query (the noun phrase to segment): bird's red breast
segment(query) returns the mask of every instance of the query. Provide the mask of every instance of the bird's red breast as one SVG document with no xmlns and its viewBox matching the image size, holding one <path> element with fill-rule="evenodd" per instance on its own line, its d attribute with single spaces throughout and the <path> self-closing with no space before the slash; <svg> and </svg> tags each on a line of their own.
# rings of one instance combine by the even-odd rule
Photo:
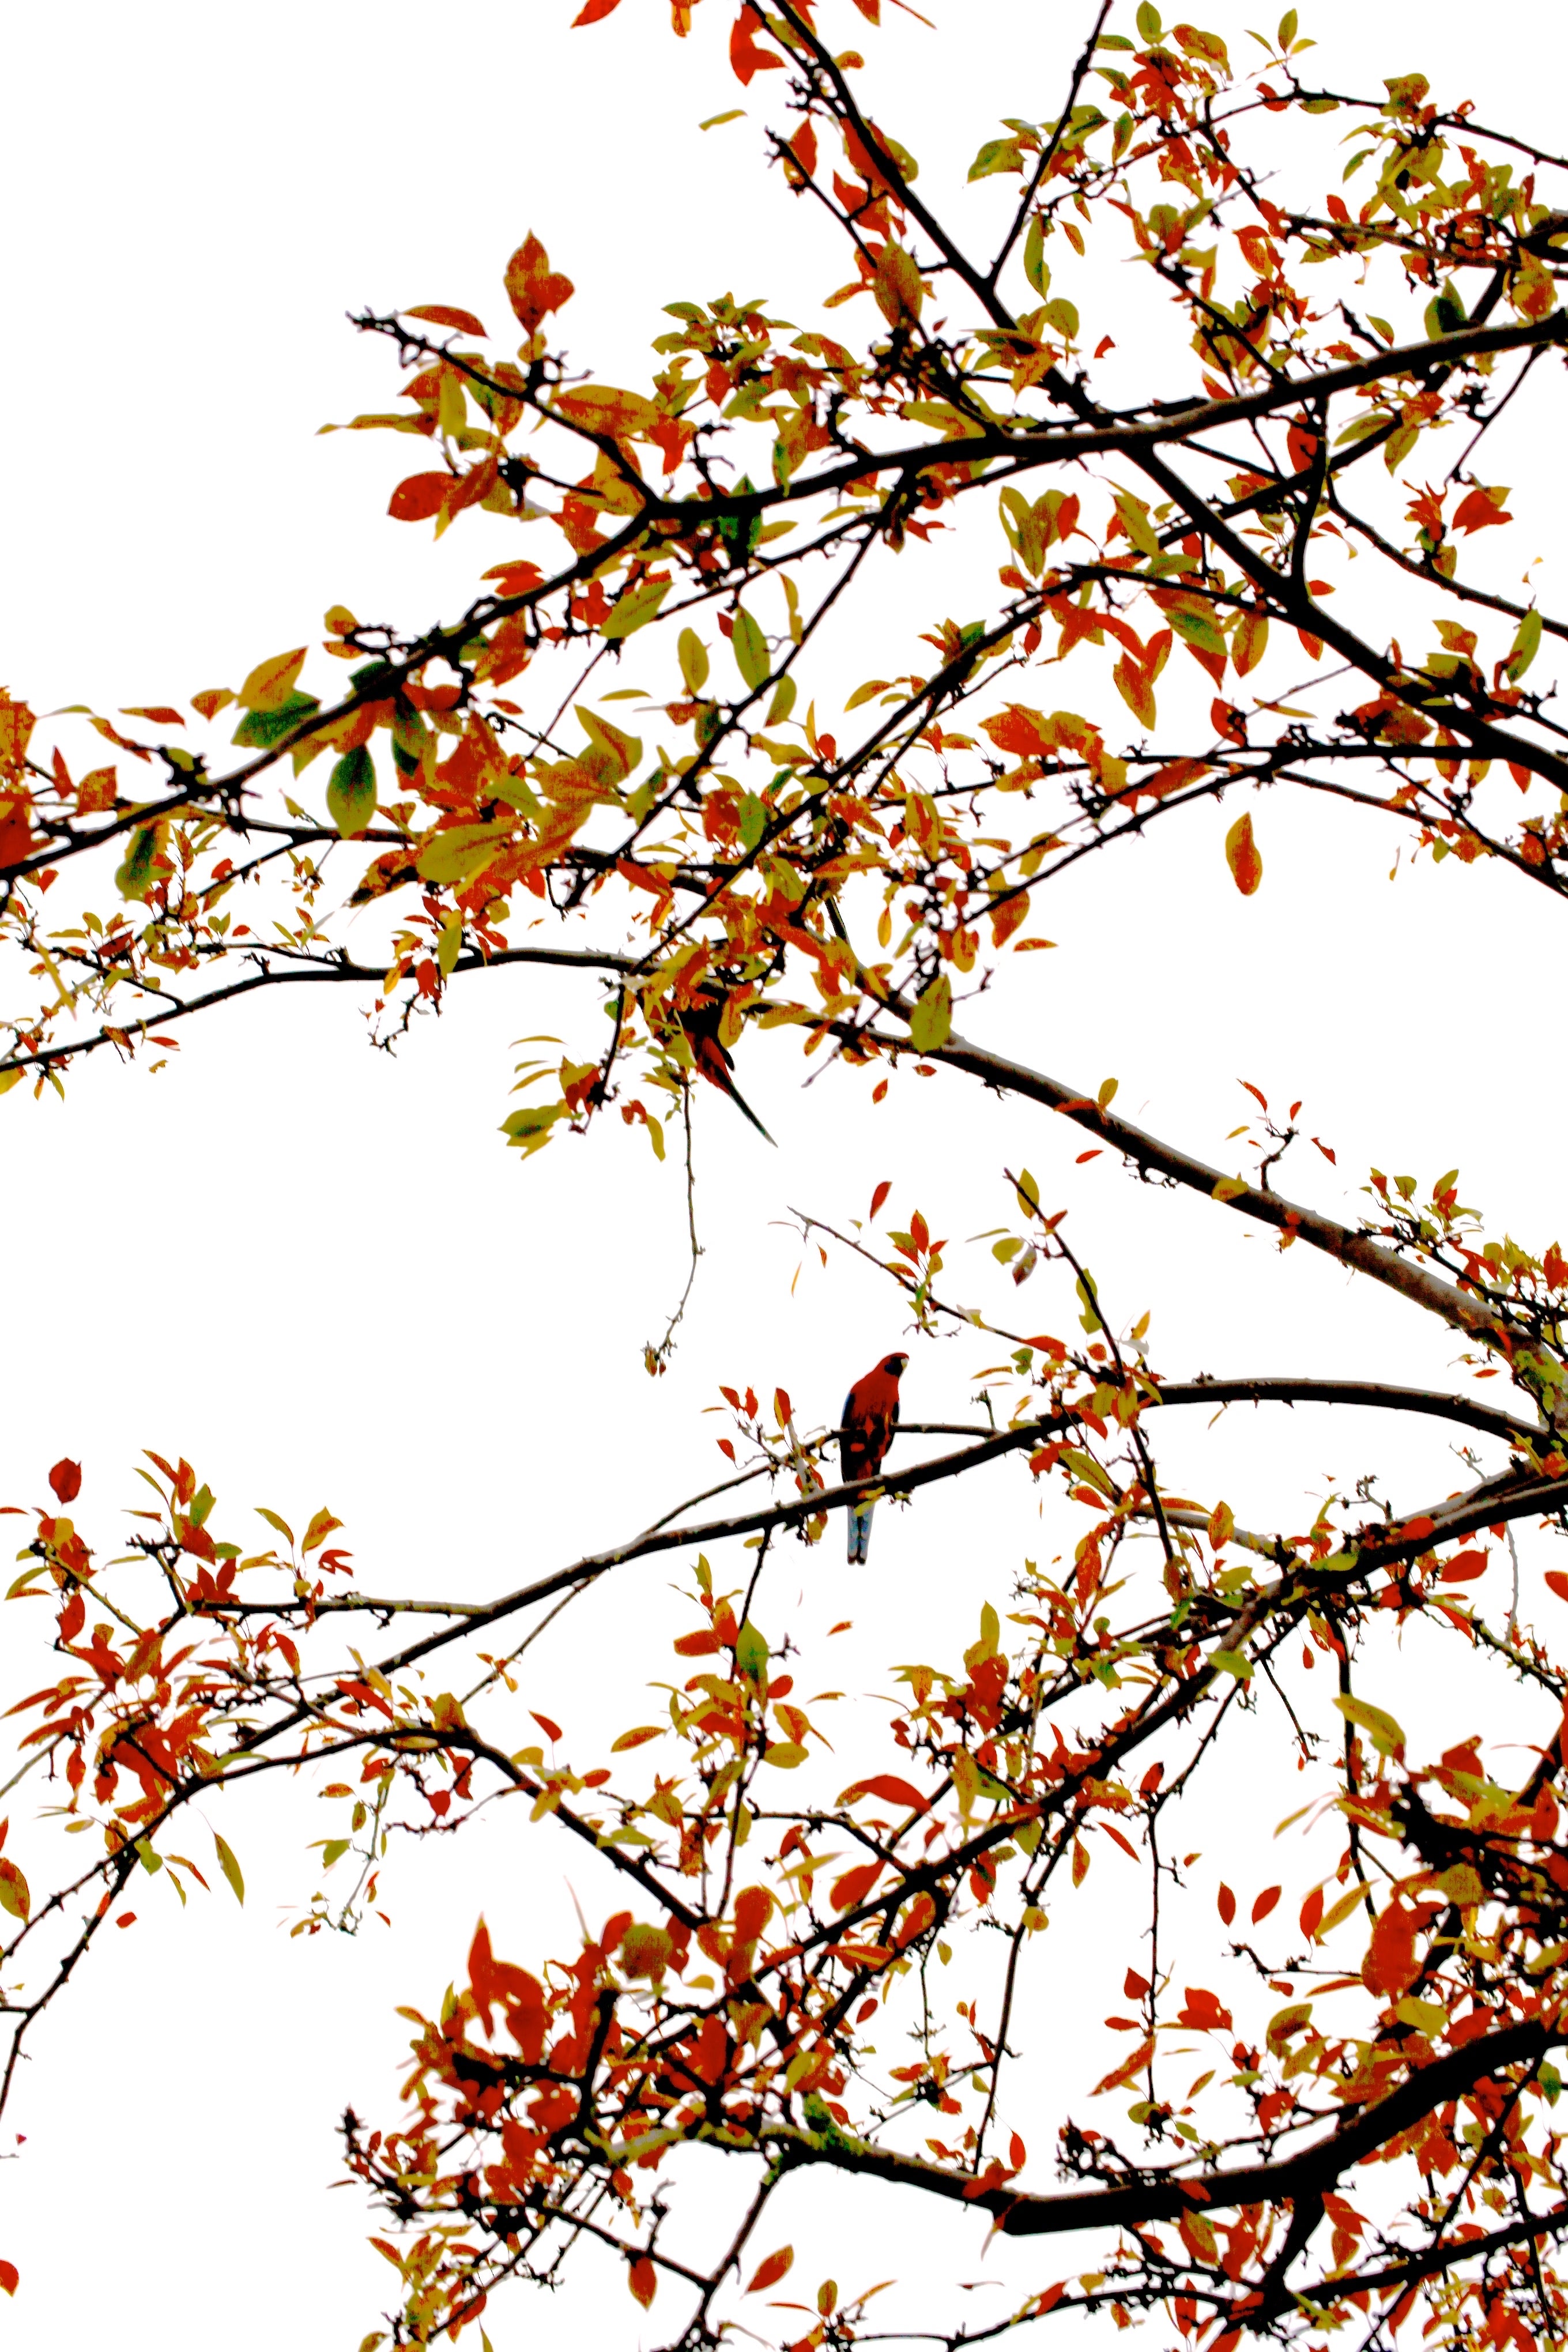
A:
<svg viewBox="0 0 1568 2352">
<path fill-rule="evenodd" d="M 883 1360 L 853 1385 L 844 1404 L 842 1457 L 847 1476 L 865 1476 L 877 1470 L 888 1450 L 900 1415 L 899 1380 L 907 1360 L 895 1355 Z"/>
</svg>

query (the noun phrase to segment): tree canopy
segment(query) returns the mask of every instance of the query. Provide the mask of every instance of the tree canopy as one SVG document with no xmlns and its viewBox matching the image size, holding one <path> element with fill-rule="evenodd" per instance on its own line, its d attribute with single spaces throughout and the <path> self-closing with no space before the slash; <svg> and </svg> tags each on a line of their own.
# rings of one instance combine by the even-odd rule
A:
<svg viewBox="0 0 1568 2352">
<path fill-rule="evenodd" d="M 477 2335 L 576 2265 L 622 2268 L 628 2341 L 974 2344 L 1088 2314 L 1225 2352 L 1247 2340 L 1533 2346 L 1564 2332 L 1568 2176 L 1555 2116 L 1568 2016 L 1562 1570 L 1522 1584 L 1518 1535 L 1568 1528 L 1568 1258 L 1462 1201 L 1459 1172 L 1351 1181 L 1292 1103 L 1255 1086 L 1223 1164 L 1119 1111 L 1117 1082 L 1053 1066 L 1116 944 L 1069 960 L 1045 935 L 1053 897 L 1091 861 L 1150 857 L 1209 802 L 1237 904 L 1292 887 L 1269 833 L 1282 803 L 1358 820 L 1371 856 L 1561 896 L 1568 887 L 1568 772 L 1549 657 L 1568 632 L 1491 552 L 1544 496 L 1485 480 L 1504 410 L 1550 416 L 1567 330 L 1563 162 L 1404 74 L 1368 93 L 1321 86 L 1295 10 L 1268 37 L 1099 5 L 1049 119 L 986 124 L 960 199 L 938 205 L 876 92 L 879 0 L 672 1 L 673 36 L 713 43 L 767 121 L 765 200 L 795 205 L 840 256 L 806 329 L 749 292 L 668 303 L 642 381 L 608 384 L 567 341 L 572 254 L 552 226 L 522 234 L 488 319 L 441 300 L 356 318 L 405 380 L 353 428 L 421 441 L 387 477 L 395 520 L 506 539 L 458 618 L 406 631 L 332 605 L 321 640 L 246 660 L 241 683 L 110 713 L 0 698 L 0 1092 L 69 1095 L 84 1065 L 153 1061 L 269 992 L 322 988 L 388 1051 L 494 974 L 570 976 L 581 995 L 572 1035 L 526 1037 L 502 1133 L 521 1166 L 637 1129 L 650 1182 L 685 1196 L 691 1279 L 641 1369 L 666 1371 L 703 1254 L 694 1124 L 744 1116 L 756 1037 L 793 1032 L 810 1070 L 843 1070 L 865 1115 L 912 1076 L 984 1091 L 1017 1121 L 996 1228 L 955 1244 L 900 1172 L 839 1223 L 796 1213 L 803 1253 L 875 1272 L 902 1346 L 963 1349 L 977 1417 L 906 1420 L 885 1465 L 845 1485 L 837 1432 L 775 1387 L 723 1384 L 720 1479 L 689 1499 L 637 1495 L 640 1533 L 468 1601 L 363 1584 L 336 1516 L 242 1524 L 181 1454 L 152 1454 L 124 1553 L 68 1455 L 18 1523 L 17 1620 L 46 1653 L 18 1708 L 13 1811 L 46 1794 L 0 1856 L 10 2097 L 20 2054 L 146 1876 L 244 1895 L 243 1864 L 202 1809 L 220 1790 L 308 1777 L 334 1810 L 303 1932 L 353 1931 L 375 1914 L 397 1839 L 451 1834 L 502 1797 L 525 1865 L 548 1838 L 580 1856 L 578 1943 L 500 1948 L 483 1918 L 456 1933 L 446 1997 L 417 1992 L 409 2074 L 342 2132 L 396 2283 L 371 2347 Z M 1244 1223 L 1393 1295 L 1457 1350 L 1461 1387 L 1415 1388 L 1353 1352 L 1330 1375 L 1198 1362 L 1076 1244 L 1070 1193 L 1034 1174 L 1044 1112 L 1217 1237 Z M 1458 1492 L 1327 1491 L 1306 1525 L 1243 1526 L 1218 1488 L 1176 1493 L 1157 1463 L 1171 1420 L 1297 1404 L 1443 1424 L 1463 1454 Z M 936 1664 L 902 1660 L 897 1605 L 837 1552 L 850 1507 L 945 1486 L 1005 1459 L 1040 1501 L 1039 1559 L 973 1559 L 973 1639 Z M 1054 2240 L 1007 2313 L 910 2312 L 818 2274 L 787 2216 L 803 2179 L 973 2210 L 1000 2241 Z M 680 1580 L 654 1699 L 627 1661 L 615 1735 L 586 1752 L 521 1681 L 572 1639 L 572 1603 L 663 1555 Z M 1096 1865 L 1140 1890 L 1105 1979 L 1113 2014 L 1074 2021 L 1076 2074 L 1042 2068 L 1023 2021 Z M 784 1591 L 795 1570 L 880 1613 L 894 1696 L 845 1703 Z M 842 681 L 896 559 L 920 557 L 973 618 L 932 617 L 888 675 Z M 1237 1827 L 1215 1895 L 1192 1864 L 1236 1776 L 1287 1816 L 1274 1846 Z M 1052 1068 L 986 1042 L 987 994 L 1024 1000 Z M 617 0 L 586 0 L 582 39 L 614 45 Z"/>
</svg>

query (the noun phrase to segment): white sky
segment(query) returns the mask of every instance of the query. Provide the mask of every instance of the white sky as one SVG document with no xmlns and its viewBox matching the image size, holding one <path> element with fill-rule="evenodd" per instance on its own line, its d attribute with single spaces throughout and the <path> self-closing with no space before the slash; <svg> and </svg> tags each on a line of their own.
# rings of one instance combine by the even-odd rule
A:
<svg viewBox="0 0 1568 2352">
<path fill-rule="evenodd" d="M 630 1529 L 710 1476 L 717 1382 L 784 1383 L 813 1423 L 900 1333 L 889 1294 L 847 1267 L 800 1276 L 786 1207 L 858 1216 L 879 1178 L 956 1236 L 1005 1220 L 999 1170 L 1028 1160 L 1125 1317 L 1152 1306 L 1154 1357 L 1168 1373 L 1310 1370 L 1454 1382 L 1453 1349 L 1409 1309 L 1180 1198 L 1134 1189 L 1108 1160 L 1078 1171 L 1073 1130 L 946 1079 L 899 1082 L 880 1112 L 842 1075 L 805 1090 L 789 1033 L 747 1043 L 742 1081 L 782 1145 L 773 1155 L 716 1101 L 700 1106 L 706 1265 L 669 1378 L 650 1385 L 637 1362 L 684 1280 L 679 1180 L 618 1131 L 520 1164 L 500 1144 L 513 1037 L 595 1018 L 588 993 L 513 973 L 461 988 L 395 1063 L 367 1052 L 355 1004 L 269 1003 L 197 1026 L 161 1076 L 84 1070 L 66 1102 L 5 1104 L 10 1264 L 4 1500 L 33 1501 L 58 1454 L 85 1461 L 81 1523 L 108 1542 L 142 1445 L 187 1454 L 232 1518 L 261 1501 L 297 1519 L 329 1500 L 374 1589 L 488 1594 Z M 301 638 L 332 601 L 415 625 L 457 610 L 500 547 L 460 526 L 439 543 L 384 516 L 408 444 L 314 428 L 393 402 L 392 353 L 345 325 L 350 307 L 446 300 L 499 322 L 503 261 L 531 226 L 580 289 L 560 331 L 599 378 L 635 383 L 663 300 L 734 289 L 799 320 L 842 273 L 755 160 L 765 79 L 739 93 L 722 58 L 723 0 L 679 47 L 652 0 L 573 34 L 564 0 L 441 16 L 405 1 L 276 0 L 265 12 L 89 4 L 14 14 L 0 38 L 8 108 L 0 192 L 9 229 L 0 373 L 5 469 L 0 677 L 37 707 L 180 699 Z M 390 2121 L 403 2032 L 394 2004 L 437 2000 L 483 1904 L 500 1947 L 527 1959 L 570 1918 L 561 1850 L 499 1810 L 458 1844 L 398 1856 L 386 1874 L 396 1936 L 289 1940 L 286 1908 L 310 1895 L 310 1800 L 283 1792 L 220 1819 L 251 1884 L 243 1916 L 224 1892 L 184 1913 L 150 1884 L 137 1928 L 95 1957 L 32 2045 L 0 2207 L 0 2251 L 23 2267 L 16 2340 L 60 2348 L 356 2344 L 385 2292 L 355 2192 L 328 2197 L 342 2103 Z M 1306 1106 L 1340 1164 L 1294 1180 L 1326 1208 L 1352 1204 L 1366 1166 L 1465 1172 L 1464 1195 L 1536 1248 L 1560 1233 L 1562 928 L 1544 895 L 1488 872 L 1386 875 L 1395 843 L 1275 795 L 1259 816 L 1265 887 L 1243 903 L 1225 873 L 1212 806 L 1084 875 L 1038 915 L 1060 945 L 964 1024 L 1086 1087 L 1114 1073 L 1130 1115 L 1211 1157 L 1245 1110 L 1238 1076 Z M 847 1689 L 880 1690 L 895 1659 L 943 1654 L 1047 1533 L 1017 1473 L 881 1513 L 864 1584 L 846 1600 L 836 1536 L 777 1589 L 803 1629 L 856 1617 L 834 1663 Z M 877 116 L 950 184 L 1002 114 L 1045 115 L 1087 10 L 944 0 L 942 33 L 862 27 Z M 1535 5 L 1483 46 L 1472 6 L 1334 4 L 1302 15 L 1341 86 L 1410 69 L 1552 144 L 1564 47 L 1558 13 Z M 1165 1470 L 1257 1524 L 1298 1520 L 1329 1479 L 1387 1465 L 1390 1496 L 1410 1507 L 1458 1482 L 1446 1432 L 1343 1429 L 1306 1412 L 1160 1433 Z M 584 1738 L 629 1719 L 667 1662 L 668 1565 L 656 1562 L 588 1601 L 526 1696 Z M 978 2226 L 820 2193 L 825 2270 L 855 2283 L 872 2232 L 916 2267 L 979 2264 Z M 542 2307 L 520 2295 L 489 2315 L 496 2348 L 662 2341 L 613 2277 Z M 904 1389 L 909 1418 L 967 1417 L 976 1355 L 921 1351 Z M 1104 1928 L 1058 1954 L 1058 2022 L 1106 1975 Z M 935 557 L 920 553 L 889 609 L 899 625 L 956 607 Z M 1060 1328 L 1064 1298 L 1036 1278 L 1025 1328 Z M 1509 449 L 1516 486 L 1539 457 L 1540 404 Z M 39 1682 L 12 1613 L 5 1681 Z M 699 136 L 698 121 L 741 100 L 750 119 Z M 1045 2178 L 1050 2126 L 1025 2129 Z"/>
</svg>

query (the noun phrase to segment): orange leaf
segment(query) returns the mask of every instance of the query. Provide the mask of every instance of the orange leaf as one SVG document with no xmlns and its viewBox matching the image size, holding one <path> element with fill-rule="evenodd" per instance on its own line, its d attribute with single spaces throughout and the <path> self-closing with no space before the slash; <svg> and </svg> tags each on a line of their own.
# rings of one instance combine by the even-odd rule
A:
<svg viewBox="0 0 1568 2352">
<path fill-rule="evenodd" d="M 612 1743 L 611 1753 L 618 1753 L 633 1749 L 661 1735 L 668 1726 L 642 1726 L 629 1729 Z"/>
<path fill-rule="evenodd" d="M 16 2265 L 6 2260 L 0 2260 L 0 2288 L 8 2295 L 14 2295 L 19 2283 L 19 2273 Z"/>
<path fill-rule="evenodd" d="M 487 331 L 474 314 L 462 309 L 438 304 L 413 306 L 402 315 L 484 336 Z"/>
<path fill-rule="evenodd" d="M 673 1644 L 675 1652 L 680 1656 L 690 1657 L 715 1654 L 720 1647 L 719 1638 L 710 1627 L 677 1638 Z"/>
<path fill-rule="evenodd" d="M 647 436 L 659 421 L 658 413 L 652 403 L 641 396 L 612 386 L 587 384 L 560 395 L 555 404 L 554 413 L 585 431 L 614 438 L 635 435 Z"/>
<path fill-rule="evenodd" d="M 1236 1913 L 1236 1897 L 1229 1885 L 1222 1883 L 1217 1893 L 1217 1908 L 1223 1923 L 1228 1927 L 1233 1923 Z"/>
<path fill-rule="evenodd" d="M 776 2250 L 760 2263 L 746 2290 L 748 2294 L 763 2291 L 777 2284 L 791 2269 L 795 2258 L 793 2246 L 786 2245 Z"/>
<path fill-rule="evenodd" d="M 1021 926 L 1029 912 L 1029 898 L 1027 893 L 1021 893 L 1005 901 L 991 913 L 993 944 L 999 950 Z"/>
<path fill-rule="evenodd" d="M 1011 704 L 1000 717 L 982 721 L 982 729 L 999 749 L 1024 757 L 1038 757 L 1055 749 L 1057 740 L 1056 729 L 1044 713 L 1027 707 Z"/>
<path fill-rule="evenodd" d="M 544 317 L 567 303 L 574 290 L 574 282 L 561 273 L 550 271 L 548 253 L 531 230 L 507 264 L 504 282 L 513 310 L 527 333 L 531 336 L 538 330 Z M 617 0 L 591 0 L 574 21 L 578 25 L 594 21 L 608 14 Z"/>
<path fill-rule="evenodd" d="M 1549 1589 L 1560 1599 L 1568 1601 L 1568 1574 L 1556 1570 L 1545 1571 L 1544 1580 Z"/>
<path fill-rule="evenodd" d="M 1226 859 L 1237 888 L 1245 896 L 1253 896 L 1261 882 L 1263 868 L 1261 856 L 1255 841 L 1250 813 L 1245 813 L 1226 833 L 1225 846 Z"/>
<path fill-rule="evenodd" d="M 1362 1974 L 1369 1989 L 1395 2000 L 1403 1994 L 1420 1973 L 1415 1948 L 1415 1937 L 1421 1922 L 1419 1915 L 1394 1900 L 1380 1913 L 1374 1924 Z"/>
<path fill-rule="evenodd" d="M 1251 1917 L 1254 1924 L 1259 1923 L 1269 1914 L 1279 1902 L 1282 1890 L 1280 1886 L 1275 1885 L 1265 1890 L 1257 1897 L 1252 1907 Z"/>
<path fill-rule="evenodd" d="M 1099 2095 L 1131 2083 L 1147 2063 L 1154 2049 L 1153 2039 L 1147 2039 L 1140 2045 L 1129 2058 L 1095 2085 L 1093 2095 Z"/>
</svg>

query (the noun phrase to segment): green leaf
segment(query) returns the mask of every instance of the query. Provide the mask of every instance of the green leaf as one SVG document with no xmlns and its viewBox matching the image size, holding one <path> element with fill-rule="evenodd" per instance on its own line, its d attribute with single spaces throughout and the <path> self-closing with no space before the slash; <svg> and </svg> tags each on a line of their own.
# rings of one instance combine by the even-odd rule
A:
<svg viewBox="0 0 1568 2352">
<path fill-rule="evenodd" d="M 735 1657 L 738 1669 L 754 1681 L 761 1681 L 766 1676 L 769 1655 L 769 1646 L 766 1638 L 748 1619 L 742 1626 L 736 1638 Z"/>
<path fill-rule="evenodd" d="M 1023 170 L 1023 154 L 1018 140 L 1015 138 L 990 140 L 982 146 L 969 170 L 968 178 L 970 182 L 998 173 L 1019 172 Z"/>
<path fill-rule="evenodd" d="M 693 629 L 689 626 L 681 630 L 678 642 L 678 655 L 683 679 L 689 696 L 694 698 L 700 695 L 709 677 L 710 662 L 707 649 Z"/>
<path fill-rule="evenodd" d="M 1048 293 L 1051 273 L 1044 258 L 1044 230 L 1041 217 L 1037 214 L 1031 218 L 1026 239 L 1024 253 L 1024 270 L 1031 287 L 1044 299 Z"/>
<path fill-rule="evenodd" d="M 765 832 L 769 811 L 763 800 L 754 793 L 747 793 L 742 798 L 739 809 L 739 828 L 742 843 L 748 851 L 756 850 Z"/>
<path fill-rule="evenodd" d="M 731 643 L 737 666 L 747 687 L 753 691 L 759 690 L 770 676 L 771 664 L 766 640 L 759 625 L 743 606 L 736 606 Z"/>
<path fill-rule="evenodd" d="M 348 1838 L 338 1838 L 325 1843 L 322 1851 L 322 1864 L 325 1869 L 332 1868 L 349 1849 L 351 1842 Z"/>
<path fill-rule="evenodd" d="M 377 791 L 374 761 L 367 746 L 360 745 L 343 755 L 334 765 L 328 782 L 326 799 L 328 811 L 342 838 L 351 838 L 363 833 L 376 814 Z"/>
<path fill-rule="evenodd" d="M 1147 0 L 1141 0 L 1135 20 L 1138 32 L 1145 42 L 1156 42 L 1161 38 L 1162 22 L 1158 10 Z"/>
<path fill-rule="evenodd" d="M 658 582 L 647 582 L 621 597 L 602 625 L 600 635 L 611 642 L 622 639 L 654 619 L 672 583 L 668 579 Z"/>
<path fill-rule="evenodd" d="M 131 900 L 143 899 L 156 880 L 155 860 L 165 827 L 155 824 L 138 828 L 132 833 L 126 856 L 115 874 L 115 884 L 122 898 Z"/>
<path fill-rule="evenodd" d="M 241 1868 L 232 1850 L 221 1835 L 214 1832 L 214 1843 L 219 1865 L 238 1903 L 243 1906 L 245 1900 L 245 1885 Z"/>
<path fill-rule="evenodd" d="M 1542 616 L 1539 610 L 1532 607 L 1521 619 L 1513 645 L 1506 663 L 1506 670 L 1510 681 L 1516 683 L 1529 669 L 1535 658 L 1540 647 L 1542 631 Z"/>
<path fill-rule="evenodd" d="M 910 1018 L 910 1041 L 916 1051 L 922 1054 L 938 1050 L 945 1044 L 952 1028 L 952 982 L 945 972 L 939 972 L 913 1006 Z"/>
<path fill-rule="evenodd" d="M 277 708 L 251 709 L 240 722 L 232 740 L 235 744 L 243 748 L 271 749 L 321 706 L 317 698 L 296 691 L 290 694 Z"/>
<path fill-rule="evenodd" d="M 510 1114 L 500 1129 L 511 1144 L 530 1153 L 547 1140 L 550 1128 L 565 1114 L 565 1104 L 556 1104 L 521 1109 Z"/>
</svg>

